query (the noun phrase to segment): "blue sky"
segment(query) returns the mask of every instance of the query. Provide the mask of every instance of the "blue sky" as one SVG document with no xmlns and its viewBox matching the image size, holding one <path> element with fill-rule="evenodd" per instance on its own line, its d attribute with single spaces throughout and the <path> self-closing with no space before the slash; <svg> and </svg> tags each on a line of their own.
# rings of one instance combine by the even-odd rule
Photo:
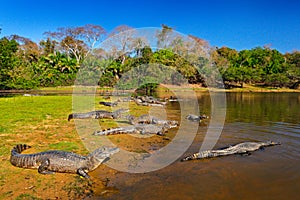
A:
<svg viewBox="0 0 300 200">
<path fill-rule="evenodd" d="M 100 25 L 108 31 L 119 25 L 124 24 L 137 28 L 148 27 L 160 27 L 161 24 L 165 24 L 184 34 L 193 34 L 208 41 L 211 45 L 220 47 L 225 46 L 239 50 L 252 48 L 269 44 L 283 53 L 295 50 L 300 50 L 300 1 L 294 0 L 275 0 L 271 1 L 257 0 L 204 0 L 178 0 L 168 1 L 164 0 L 138 1 L 116 1 L 110 0 L 100 1 L 93 1 L 87 0 L 79 1 L 75 0 L 71 1 L 57 0 L 46 1 L 22 0 L 2 0 L 0 3 L 0 27 L 2 27 L 1 37 L 13 34 L 17 34 L 38 41 L 44 38 L 43 33 L 47 31 L 55 31 L 57 27 L 80 26 L 87 24 L 95 24 Z"/>
</svg>

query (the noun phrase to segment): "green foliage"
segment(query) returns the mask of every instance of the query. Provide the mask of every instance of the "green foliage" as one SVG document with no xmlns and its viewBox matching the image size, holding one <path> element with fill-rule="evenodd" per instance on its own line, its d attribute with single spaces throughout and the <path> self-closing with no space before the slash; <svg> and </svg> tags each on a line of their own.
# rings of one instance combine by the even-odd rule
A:
<svg viewBox="0 0 300 200">
<path fill-rule="evenodd" d="M 40 45 L 43 49 L 42 53 L 44 54 L 42 55 L 54 54 L 55 48 L 55 44 L 57 43 L 49 38 L 48 37 L 46 41 L 43 41 L 45 40 L 40 41 Z"/>
<path fill-rule="evenodd" d="M 81 65 L 76 77 L 76 85 L 97 85 L 98 81 L 99 83 L 99 78 L 103 73 L 106 67 L 110 65 L 111 61 L 107 60 L 100 60 L 93 56 L 87 56 Z"/>
<path fill-rule="evenodd" d="M 15 56 L 16 53 L 18 48 L 18 43 L 14 40 L 9 40 L 5 37 L 1 39 L 0 40 L 0 88 L 3 89 L 9 89 L 8 83 L 11 77 L 9 73 L 17 63 L 17 60 Z"/>
<path fill-rule="evenodd" d="M 287 75 L 289 79 L 289 87 L 295 89 L 299 87 L 300 83 L 300 52 L 298 51 L 294 51 L 296 52 L 286 54 L 285 57 L 287 64 Z"/>
<path fill-rule="evenodd" d="M 106 64 L 104 69 L 103 67 L 103 72 L 100 78 L 99 83 L 100 86 L 107 86 L 112 87 L 116 84 L 120 77 L 122 73 L 124 68 L 123 69 L 124 64 L 123 66 L 120 61 L 116 60 L 113 60 L 115 61 L 111 61 L 107 66 Z"/>
<path fill-rule="evenodd" d="M 36 88 L 40 86 L 51 86 L 72 85 L 76 77 L 76 74 L 78 70 L 76 59 L 67 57 L 66 55 L 59 52 L 51 53 L 46 55 L 42 55 L 34 59 L 30 56 L 32 51 L 29 47 L 25 48 L 23 44 L 22 49 L 19 44 L 14 40 L 10 40 L 6 38 L 2 38 L 0 41 L 0 89 L 29 89 Z M 47 51 L 52 51 L 49 46 L 46 41 L 45 47 L 47 48 Z M 38 53 L 34 54 L 38 56 Z"/>
<path fill-rule="evenodd" d="M 153 51 L 142 38 L 132 38 L 129 34 L 119 45 L 127 46 L 132 52 L 126 52 L 120 53 L 118 48 L 112 48 L 112 54 L 107 56 L 105 49 L 93 49 L 96 42 L 101 41 L 105 31 L 101 26 L 87 25 L 82 27 L 68 28 L 61 28 L 54 32 L 47 32 L 48 38 L 39 42 L 39 45 L 29 39 L 16 35 L 0 38 L 0 89 L 29 89 L 41 87 L 74 85 L 75 80 L 78 85 L 96 85 L 113 87 L 122 82 L 122 88 L 126 89 L 138 87 L 150 83 L 167 83 L 180 85 L 185 82 L 204 85 L 217 86 L 223 80 L 226 87 L 243 87 L 244 83 L 256 84 L 268 86 L 297 88 L 300 83 L 300 55 L 298 51 L 284 55 L 275 49 L 257 47 L 253 49 L 239 51 L 225 47 L 210 51 L 212 64 L 209 59 L 201 55 L 204 49 L 208 50 L 208 44 L 201 39 L 194 36 L 190 36 L 197 45 L 187 42 L 181 37 L 176 37 L 172 28 L 162 24 L 162 29 L 156 33 L 158 49 Z M 146 65 L 150 68 L 155 65 L 165 66 L 171 70 L 160 69 L 156 68 L 144 70 L 141 74 L 134 74 L 137 76 L 146 75 L 144 82 L 128 77 L 128 73 L 132 75 L 132 69 L 139 71 L 139 66 Z M 109 59 L 109 56 L 118 58 Z M 129 48 L 129 42 L 133 46 Z M 163 79 L 157 77 L 162 75 Z M 214 70 L 217 66 L 218 71 Z"/>
<path fill-rule="evenodd" d="M 41 56 L 41 57 L 37 63 L 33 63 L 34 77 L 33 77 L 39 84 L 39 86 L 53 86 L 72 85 L 74 82 L 78 68 L 76 59 L 74 59 L 70 58 L 65 55 L 58 52 L 55 54 L 50 54 L 46 56 Z"/>
<path fill-rule="evenodd" d="M 239 52 L 235 50 L 230 49 L 226 47 L 217 50 L 213 58 L 228 88 L 238 83 L 241 87 L 245 83 L 252 83 L 263 84 L 267 86 L 286 87 L 291 87 L 291 78 L 296 79 L 292 81 L 295 82 L 299 81 L 299 76 L 297 76 L 297 69 L 295 66 L 297 62 L 297 56 L 293 54 L 288 54 L 285 56 L 276 50 L 267 48 L 263 48 L 259 47 L 249 50 L 243 50 Z"/>
<path fill-rule="evenodd" d="M 176 84 L 180 85 L 185 78 L 189 83 L 199 83 L 203 80 L 202 79 L 201 75 L 199 74 L 200 70 L 200 68 L 198 68 L 191 63 L 186 59 L 176 54 L 171 50 L 166 49 L 162 49 L 157 51 L 153 53 L 152 60 L 151 58 L 150 62 L 153 63 L 161 64 L 170 68 L 171 69 L 175 70 L 183 76 L 178 80 L 179 76 L 176 77 L 177 81 L 173 81 L 172 84 Z M 198 64 L 203 62 L 204 61 L 200 61 L 201 57 L 199 57 L 197 62 L 196 63 Z"/>
<path fill-rule="evenodd" d="M 143 85 L 136 90 L 138 96 L 139 95 L 153 95 L 155 91 L 159 85 L 156 83 L 147 83 Z"/>
</svg>

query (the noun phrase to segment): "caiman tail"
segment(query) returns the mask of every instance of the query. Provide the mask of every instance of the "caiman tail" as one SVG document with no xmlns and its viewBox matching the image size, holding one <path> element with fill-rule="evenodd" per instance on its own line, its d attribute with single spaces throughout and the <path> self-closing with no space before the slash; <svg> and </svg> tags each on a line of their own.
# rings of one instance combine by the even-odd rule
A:
<svg viewBox="0 0 300 200">
<path fill-rule="evenodd" d="M 74 114 L 69 114 L 68 117 L 68 121 L 69 121 L 74 118 L 73 115 Z"/>
<path fill-rule="evenodd" d="M 21 154 L 21 152 L 27 149 L 28 149 L 32 147 L 26 144 L 18 144 L 12 149 L 11 154 L 10 160 L 11 164 L 18 167 L 29 168 L 36 168 L 36 162 L 37 156 L 28 154 Z"/>
<path fill-rule="evenodd" d="M 12 149 L 11 153 L 12 157 L 14 155 L 18 155 L 19 154 L 23 151 L 32 147 L 26 144 L 18 144 Z"/>
</svg>

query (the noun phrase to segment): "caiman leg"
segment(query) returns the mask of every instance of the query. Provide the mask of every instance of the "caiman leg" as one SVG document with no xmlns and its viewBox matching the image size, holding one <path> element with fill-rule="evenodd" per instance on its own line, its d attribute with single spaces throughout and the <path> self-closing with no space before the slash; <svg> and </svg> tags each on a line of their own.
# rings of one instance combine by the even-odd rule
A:
<svg viewBox="0 0 300 200">
<path fill-rule="evenodd" d="M 80 167 L 77 171 L 77 173 L 85 178 L 90 178 L 90 176 L 81 168 Z"/>
<path fill-rule="evenodd" d="M 48 170 L 48 165 L 49 167 L 50 163 L 49 159 L 45 159 L 47 160 L 42 161 L 40 166 L 38 168 L 38 172 L 42 174 L 53 174 L 56 173 Z"/>
</svg>

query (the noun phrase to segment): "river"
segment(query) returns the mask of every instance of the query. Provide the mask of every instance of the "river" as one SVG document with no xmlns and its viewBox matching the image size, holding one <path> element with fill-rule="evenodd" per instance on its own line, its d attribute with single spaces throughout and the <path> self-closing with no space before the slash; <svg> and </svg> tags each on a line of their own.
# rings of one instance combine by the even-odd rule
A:
<svg viewBox="0 0 300 200">
<path fill-rule="evenodd" d="M 106 199 L 177 199 L 287 199 L 299 199 L 300 182 L 300 93 L 226 93 L 226 120 L 220 137 L 214 148 L 220 148 L 241 142 L 250 141 L 260 141 L 271 140 L 282 143 L 278 146 L 267 147 L 263 150 L 257 151 L 248 156 L 235 155 L 217 158 L 184 162 L 180 162 L 180 158 L 198 151 L 201 145 L 209 126 L 210 120 L 200 126 L 192 144 L 186 152 L 177 160 L 170 165 L 159 170 L 147 173 L 140 173 L 136 174 L 121 172 L 110 178 L 108 186 L 119 190 L 115 194 L 109 195 Z M 201 93 L 197 95 L 201 112 L 211 114 L 211 99 L 209 93 Z M 167 104 L 167 109 L 179 111 L 180 107 L 178 101 Z M 94 199 L 103 198 L 102 195 Z"/>
</svg>

